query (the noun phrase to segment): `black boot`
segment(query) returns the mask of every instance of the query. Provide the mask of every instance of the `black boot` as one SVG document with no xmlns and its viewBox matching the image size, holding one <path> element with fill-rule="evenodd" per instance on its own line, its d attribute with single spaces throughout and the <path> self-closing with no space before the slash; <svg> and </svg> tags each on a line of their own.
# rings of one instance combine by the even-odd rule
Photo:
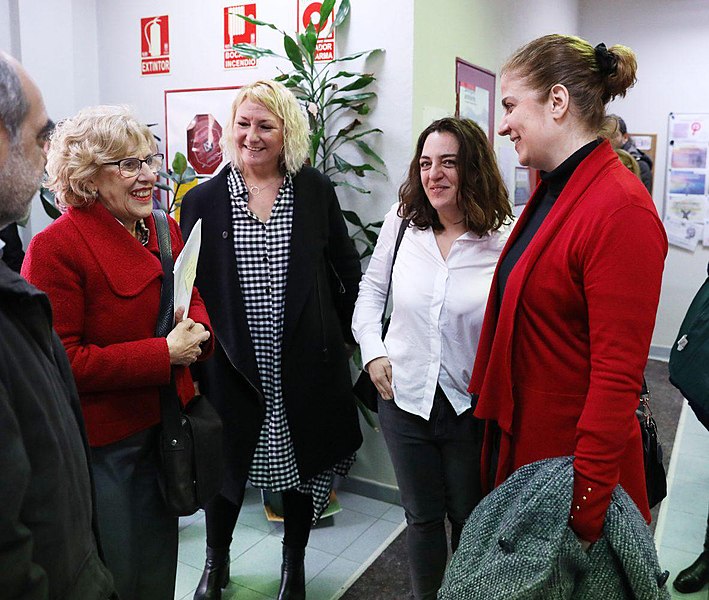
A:
<svg viewBox="0 0 709 600">
<path fill-rule="evenodd" d="M 705 550 L 697 559 L 693 564 L 679 573 L 673 583 L 676 590 L 682 593 L 692 593 L 700 591 L 709 581 L 709 550 Z"/>
<path fill-rule="evenodd" d="M 221 590 L 225 588 L 229 582 L 229 568 L 230 564 L 229 555 L 229 548 L 224 548 L 214 549 L 207 546 L 207 556 L 204 570 L 194 595 L 194 600 L 221 600 Z"/>
<path fill-rule="evenodd" d="M 304 548 L 293 548 L 283 545 L 283 560 L 281 570 L 281 582 L 277 600 L 305 600 L 304 556 L 305 552 Z"/>
</svg>

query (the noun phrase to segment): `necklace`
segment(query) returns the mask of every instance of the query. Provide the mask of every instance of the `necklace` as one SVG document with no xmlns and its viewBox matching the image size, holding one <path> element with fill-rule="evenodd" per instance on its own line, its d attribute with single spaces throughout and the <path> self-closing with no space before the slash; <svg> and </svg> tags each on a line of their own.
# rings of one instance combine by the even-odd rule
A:
<svg viewBox="0 0 709 600">
<path fill-rule="evenodd" d="M 245 182 L 250 194 L 255 197 L 259 196 L 260 193 L 274 185 L 274 184 L 280 180 L 282 180 L 282 176 L 279 176 L 266 186 L 260 187 L 256 185 L 250 185 L 244 178 L 244 182 Z"/>
</svg>

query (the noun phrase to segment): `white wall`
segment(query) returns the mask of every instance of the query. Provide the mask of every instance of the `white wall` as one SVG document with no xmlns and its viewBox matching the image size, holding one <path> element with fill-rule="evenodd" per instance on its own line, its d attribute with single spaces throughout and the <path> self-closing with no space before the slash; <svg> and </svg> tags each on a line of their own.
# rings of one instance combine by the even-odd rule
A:
<svg viewBox="0 0 709 600">
<path fill-rule="evenodd" d="M 629 46 L 638 54 L 638 82 L 625 98 L 612 103 L 610 110 L 623 116 L 630 130 L 658 133 L 658 148 L 654 172 L 654 200 L 661 214 L 665 188 L 666 150 L 668 113 L 709 112 L 709 79 L 706 72 L 706 58 L 709 54 L 709 3 L 703 0 L 624 0 L 582 0 L 579 19 L 581 35 L 594 44 L 604 41 L 608 45 L 619 43 Z M 683 316 L 692 297 L 705 278 L 709 252 L 700 245 L 695 254 L 671 246 L 665 268 L 660 305 L 653 340 L 653 353 L 659 356 L 667 352 L 674 340 Z"/>
</svg>

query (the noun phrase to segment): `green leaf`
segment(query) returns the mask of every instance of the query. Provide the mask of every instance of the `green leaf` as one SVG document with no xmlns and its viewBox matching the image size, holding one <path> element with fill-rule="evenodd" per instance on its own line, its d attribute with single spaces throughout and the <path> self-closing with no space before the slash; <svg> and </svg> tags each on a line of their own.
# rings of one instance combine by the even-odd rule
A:
<svg viewBox="0 0 709 600">
<path fill-rule="evenodd" d="M 348 210 L 342 210 L 341 212 L 346 220 L 356 226 L 364 229 L 364 225 L 359 216 L 356 212 Z"/>
<path fill-rule="evenodd" d="M 324 132 L 324 128 L 320 128 L 313 132 L 310 142 L 311 148 L 310 154 L 312 163 L 315 163 L 317 157 L 318 151 Z"/>
<path fill-rule="evenodd" d="M 364 93 L 352 94 L 347 96 L 334 98 L 328 102 L 328 104 L 335 105 L 348 105 L 361 102 L 376 97 L 376 93 L 372 92 L 362 92 Z"/>
<path fill-rule="evenodd" d="M 358 79 L 351 83 L 339 89 L 340 92 L 343 92 L 357 90 L 365 87 L 371 83 L 375 80 L 374 76 L 370 74 L 362 74 Z"/>
<path fill-rule="evenodd" d="M 304 34 L 300 34 L 299 37 L 301 44 L 306 53 L 306 57 L 308 64 L 312 64 L 314 60 L 315 51 L 317 43 L 317 34 L 312 24 L 309 24 Z"/>
<path fill-rule="evenodd" d="M 254 58 L 260 58 L 266 56 L 270 56 L 280 58 L 286 58 L 268 49 L 259 47 L 244 43 L 234 44 L 233 48 L 243 56 Z"/>
<path fill-rule="evenodd" d="M 345 127 L 339 130 L 335 137 L 335 139 L 345 136 L 352 132 L 356 128 L 363 124 L 359 120 L 355 118 L 355 119 Z"/>
<path fill-rule="evenodd" d="M 341 62 L 354 60 L 361 57 L 366 56 L 377 53 L 383 53 L 385 50 L 381 48 L 371 49 L 373 50 L 364 51 L 338 58 L 332 60 L 331 63 Z"/>
<path fill-rule="evenodd" d="M 273 78 L 274 81 L 280 82 L 284 82 L 288 80 L 290 76 L 288 73 L 283 73 Z"/>
<path fill-rule="evenodd" d="M 183 173 L 181 174 L 179 180 L 176 182 L 179 184 L 186 184 L 192 182 L 197 178 L 196 173 L 192 167 L 187 167 Z"/>
<path fill-rule="evenodd" d="M 364 194 L 371 194 L 371 191 L 361 187 L 356 186 L 347 181 L 341 180 L 343 181 L 338 181 L 332 180 L 333 185 L 347 187 L 353 189 L 358 192 Z"/>
<path fill-rule="evenodd" d="M 277 31 L 282 31 L 273 24 L 263 21 L 258 20 L 248 16 L 244 15 L 237 14 L 237 16 L 250 23 L 254 24 L 258 26 L 265 26 Z"/>
<path fill-rule="evenodd" d="M 172 164 L 172 170 L 175 174 L 180 175 L 184 173 L 187 168 L 187 160 L 184 154 L 180 152 L 176 152 L 173 159 Z"/>
<path fill-rule="evenodd" d="M 356 140 L 354 143 L 361 149 L 363 153 L 372 158 L 378 162 L 383 165 L 385 164 L 381 157 L 375 152 L 372 149 L 367 143 L 362 140 Z"/>
<path fill-rule="evenodd" d="M 158 181 L 154 185 L 160 189 L 170 192 L 172 192 L 173 191 L 171 187 L 168 185 Z"/>
<path fill-rule="evenodd" d="M 284 47 L 287 56 L 295 68 L 301 71 L 304 71 L 303 58 L 302 52 L 300 48 L 293 38 L 286 34 L 284 37 Z"/>
<path fill-rule="evenodd" d="M 349 0 L 341 0 L 334 23 L 335 28 L 339 27 L 344 21 L 350 13 L 350 4 Z"/>
<path fill-rule="evenodd" d="M 363 228 L 363 232 L 367 238 L 372 244 L 376 244 L 378 237 L 377 233 L 372 231 L 371 230 L 367 228 Z"/>
<path fill-rule="evenodd" d="M 353 135 L 349 135 L 341 136 L 339 131 L 337 135 L 333 138 L 336 140 L 342 137 L 344 141 L 353 141 L 370 134 L 375 133 L 383 133 L 382 129 L 376 128 L 371 128 L 373 129 L 366 130 Z"/>
<path fill-rule="evenodd" d="M 46 214 L 52 219 L 56 219 L 60 217 L 62 213 L 55 205 L 55 196 L 48 188 L 40 187 L 40 196 L 41 202 Z"/>
<path fill-rule="evenodd" d="M 365 103 L 359 103 L 361 104 L 354 105 L 350 107 L 350 108 L 354 110 L 360 115 L 365 115 L 369 114 L 370 110 L 370 106 Z"/>
<path fill-rule="evenodd" d="M 327 20 L 332 12 L 335 4 L 335 0 L 324 0 L 321 5 L 320 14 L 319 12 L 318 34 L 322 31 L 324 25 Z"/>
</svg>

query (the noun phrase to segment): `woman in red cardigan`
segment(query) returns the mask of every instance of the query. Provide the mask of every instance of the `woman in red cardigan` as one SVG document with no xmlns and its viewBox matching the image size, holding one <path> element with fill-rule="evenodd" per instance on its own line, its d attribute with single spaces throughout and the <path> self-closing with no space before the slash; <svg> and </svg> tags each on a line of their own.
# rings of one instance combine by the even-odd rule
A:
<svg viewBox="0 0 709 600">
<path fill-rule="evenodd" d="M 516 52 L 502 68 L 501 86 L 504 115 L 498 133 L 511 137 L 521 164 L 541 170 L 541 180 L 503 251 L 494 278 L 469 391 L 479 396 L 475 416 L 488 420 L 483 465 L 498 485 L 519 466 L 550 457 L 574 455 L 574 495 L 568 522 L 586 548 L 600 537 L 612 489 L 621 483 L 649 523 L 639 425 L 635 415 L 656 314 L 667 240 L 652 200 L 640 181 L 621 164 L 608 141 L 598 137 L 605 120 L 605 104 L 635 84 L 636 55 L 626 46 L 593 46 L 577 37 L 550 35 L 534 40 Z"/>
<path fill-rule="evenodd" d="M 186 320 L 182 306 L 176 310 L 176 325 L 166 338 L 154 337 L 161 294 L 162 270 L 152 210 L 153 189 L 164 157 L 156 153 L 152 134 L 123 108 L 103 106 L 85 110 L 58 125 L 52 137 L 47 166 L 48 186 L 69 210 L 32 240 L 23 267 L 23 275 L 50 297 L 54 314 L 54 325 L 67 350 L 79 392 L 91 449 L 99 528 L 105 557 L 121 598 L 132 600 L 173 600 L 177 555 L 177 519 L 169 515 L 159 491 L 156 462 L 160 386 L 167 385 L 173 368 L 180 398 L 186 403 L 195 393 L 188 365 L 211 354 L 213 344 L 208 316 L 198 293 L 194 289 Z M 170 218 L 172 253 L 176 258 L 183 246 L 178 224 Z"/>
</svg>

